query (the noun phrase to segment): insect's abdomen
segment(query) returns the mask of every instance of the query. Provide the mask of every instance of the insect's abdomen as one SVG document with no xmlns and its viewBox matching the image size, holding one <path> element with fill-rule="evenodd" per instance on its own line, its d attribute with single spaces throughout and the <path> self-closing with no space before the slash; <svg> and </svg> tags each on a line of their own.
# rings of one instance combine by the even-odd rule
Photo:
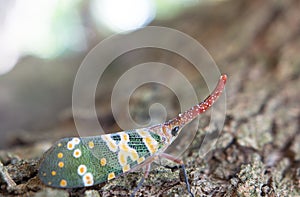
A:
<svg viewBox="0 0 300 197">
<path fill-rule="evenodd" d="M 104 160 L 99 159 L 93 155 L 93 152 L 89 150 L 96 148 L 95 147 L 95 140 L 90 139 L 92 141 L 88 142 L 89 139 L 85 138 L 83 141 L 78 138 L 66 138 L 59 141 L 45 154 L 42 162 L 40 167 L 39 174 L 40 179 L 47 185 L 55 187 L 80 187 L 92 185 L 96 182 L 102 182 L 106 180 L 107 176 L 107 172 L 113 168 L 107 165 Z M 98 149 L 103 149 L 103 152 L 107 151 L 105 143 L 101 140 L 97 140 Z M 110 159 L 114 159 L 112 153 Z"/>
<path fill-rule="evenodd" d="M 48 151 L 46 152 L 40 165 L 39 174 L 40 179 L 47 185 L 55 187 L 75 188 L 78 187 L 91 186 L 114 178 L 121 174 L 127 172 L 139 164 L 158 151 L 162 145 L 162 142 L 160 136 L 150 132 L 138 130 L 132 130 L 134 131 L 121 132 L 114 134 L 110 134 L 99 136 L 80 138 L 66 138 L 59 141 Z"/>
</svg>

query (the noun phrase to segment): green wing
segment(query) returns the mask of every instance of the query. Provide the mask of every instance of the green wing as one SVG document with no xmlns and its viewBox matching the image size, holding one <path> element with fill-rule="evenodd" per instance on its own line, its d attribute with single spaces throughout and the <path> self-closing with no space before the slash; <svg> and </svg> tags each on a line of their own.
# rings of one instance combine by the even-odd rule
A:
<svg viewBox="0 0 300 197">
<path fill-rule="evenodd" d="M 64 138 L 59 141 L 43 155 L 38 175 L 44 184 L 54 187 L 76 188 L 77 187 L 91 186 L 114 178 L 124 173 L 129 171 L 157 152 L 163 145 L 162 137 L 145 129 L 139 129 L 137 130 L 131 130 L 117 133 L 98 136 L 79 138 Z"/>
</svg>

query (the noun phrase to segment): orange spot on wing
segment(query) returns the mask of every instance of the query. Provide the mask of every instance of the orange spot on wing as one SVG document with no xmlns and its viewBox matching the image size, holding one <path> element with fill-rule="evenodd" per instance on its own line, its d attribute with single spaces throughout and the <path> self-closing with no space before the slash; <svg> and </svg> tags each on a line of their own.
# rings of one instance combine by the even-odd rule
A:
<svg viewBox="0 0 300 197">
<path fill-rule="evenodd" d="M 120 143 L 120 148 L 122 151 L 129 152 L 129 148 L 127 144 L 123 143 L 121 145 Z"/>
<path fill-rule="evenodd" d="M 121 165 L 122 166 L 126 165 L 127 164 L 127 160 L 124 154 L 120 152 L 119 153 L 119 162 Z"/>
<path fill-rule="evenodd" d="M 151 152 L 154 153 L 157 151 L 157 146 L 156 146 L 152 144 L 150 144 L 149 147 Z"/>
<path fill-rule="evenodd" d="M 146 137 L 145 140 L 147 144 L 150 144 L 152 142 L 152 138 L 150 137 Z"/>
<path fill-rule="evenodd" d="M 81 175 L 82 174 L 85 172 L 85 168 L 84 167 L 80 167 L 79 172 L 80 170 Z"/>
<path fill-rule="evenodd" d="M 80 143 L 80 139 L 76 137 L 71 140 L 76 144 L 76 145 Z"/>
<path fill-rule="evenodd" d="M 145 140 L 146 145 L 151 153 L 153 154 L 154 153 L 157 151 L 157 147 L 154 143 L 154 139 L 153 141 L 152 137 L 146 137 Z"/>
<path fill-rule="evenodd" d="M 63 168 L 64 166 L 64 162 L 60 161 L 58 164 L 58 167 Z"/>
<path fill-rule="evenodd" d="M 73 143 L 69 142 L 67 145 L 68 150 L 69 149 L 73 149 L 74 146 Z"/>
<path fill-rule="evenodd" d="M 129 165 L 125 165 L 123 168 L 123 172 L 126 172 L 130 170 L 130 166 Z"/>
<path fill-rule="evenodd" d="M 83 177 L 83 181 L 85 186 L 89 186 L 93 185 L 94 182 L 92 173 L 86 173 Z"/>
<path fill-rule="evenodd" d="M 92 148 L 90 149 L 94 148 L 94 142 L 92 141 L 91 140 L 88 144 L 89 148 Z"/>
<path fill-rule="evenodd" d="M 117 148 L 115 144 L 113 142 L 109 142 L 109 147 L 110 145 L 111 149 L 116 149 Z"/>
<path fill-rule="evenodd" d="M 87 181 L 90 181 L 91 179 L 92 178 L 88 175 L 85 176 L 85 177 Z"/>
<path fill-rule="evenodd" d="M 126 140 L 126 142 L 129 141 L 129 137 L 128 134 L 124 133 L 123 132 L 122 136 L 125 142 Z"/>
<path fill-rule="evenodd" d="M 76 149 L 73 154 L 73 155 L 75 158 L 79 158 L 81 155 L 82 154 L 80 149 Z"/>
<path fill-rule="evenodd" d="M 137 163 L 139 164 L 143 162 L 145 159 L 144 157 L 141 157 L 137 159 Z"/>
<path fill-rule="evenodd" d="M 105 166 L 107 162 L 106 159 L 107 158 L 101 158 L 100 162 L 101 166 Z"/>
<path fill-rule="evenodd" d="M 103 140 L 109 140 L 109 137 L 106 135 L 104 135 L 102 136 Z"/>
<path fill-rule="evenodd" d="M 56 171 L 52 171 L 51 173 L 53 177 L 54 176 L 56 175 Z"/>
<path fill-rule="evenodd" d="M 115 174 L 116 173 L 112 172 L 108 174 L 108 178 L 106 179 L 110 180 L 114 178 L 115 178 Z"/>
<path fill-rule="evenodd" d="M 142 130 L 143 131 L 139 131 L 139 134 L 143 137 L 145 137 L 149 135 L 149 132 Z"/>
<path fill-rule="evenodd" d="M 63 179 L 60 181 L 60 186 L 63 187 L 67 186 L 67 181 Z"/>
<path fill-rule="evenodd" d="M 60 158 L 64 157 L 63 156 L 63 153 L 59 152 L 61 153 L 58 153 L 57 157 Z"/>
<path fill-rule="evenodd" d="M 92 180 L 87 180 L 87 182 L 85 182 L 89 185 L 90 185 L 92 184 Z"/>
<path fill-rule="evenodd" d="M 138 159 L 138 155 L 136 151 L 133 149 L 130 151 L 131 155 L 131 159 L 134 161 L 136 161 Z"/>
</svg>

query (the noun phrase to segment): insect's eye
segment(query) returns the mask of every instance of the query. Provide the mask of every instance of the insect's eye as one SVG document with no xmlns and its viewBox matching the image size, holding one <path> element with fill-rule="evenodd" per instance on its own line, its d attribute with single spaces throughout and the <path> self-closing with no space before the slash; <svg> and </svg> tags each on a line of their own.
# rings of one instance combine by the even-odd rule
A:
<svg viewBox="0 0 300 197">
<path fill-rule="evenodd" d="M 175 126 L 172 130 L 171 132 L 172 136 L 176 136 L 179 130 L 179 126 Z"/>
</svg>

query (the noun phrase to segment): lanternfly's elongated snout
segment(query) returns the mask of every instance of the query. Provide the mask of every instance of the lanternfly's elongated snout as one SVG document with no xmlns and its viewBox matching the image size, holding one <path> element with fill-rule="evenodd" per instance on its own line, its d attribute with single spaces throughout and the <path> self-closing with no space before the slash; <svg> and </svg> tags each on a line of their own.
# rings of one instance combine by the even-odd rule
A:
<svg viewBox="0 0 300 197">
<path fill-rule="evenodd" d="M 181 124 L 185 124 L 189 122 L 195 118 L 202 113 L 203 113 L 210 108 L 213 104 L 219 97 L 221 95 L 227 80 L 227 76 L 224 74 L 225 75 L 221 75 L 220 79 L 216 87 L 212 93 L 202 102 L 194 106 L 188 110 L 181 114 L 179 114 L 177 118 L 183 123 Z"/>
<path fill-rule="evenodd" d="M 227 80 L 227 75 L 223 74 L 220 78 L 216 87 L 212 93 L 202 102 L 194 106 L 188 110 L 178 115 L 178 116 L 171 120 L 165 123 L 166 128 L 169 129 L 171 135 L 169 135 L 173 137 L 177 136 L 181 128 L 182 128 L 187 124 L 197 117 L 199 115 L 203 113 L 211 107 L 215 101 L 219 98 L 223 91 Z"/>
</svg>

